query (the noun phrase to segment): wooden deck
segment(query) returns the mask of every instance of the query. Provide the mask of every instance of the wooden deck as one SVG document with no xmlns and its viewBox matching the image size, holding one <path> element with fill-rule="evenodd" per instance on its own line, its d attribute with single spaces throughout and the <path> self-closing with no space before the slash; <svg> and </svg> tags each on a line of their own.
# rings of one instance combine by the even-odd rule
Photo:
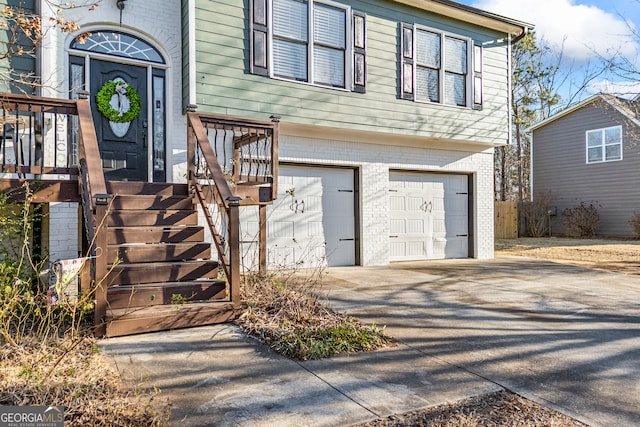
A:
<svg viewBox="0 0 640 427">
<path fill-rule="evenodd" d="M 95 301 L 95 330 L 97 335 L 113 336 L 225 322 L 234 318 L 240 311 L 240 260 L 239 205 L 258 204 L 262 216 L 276 194 L 278 130 L 278 121 L 245 120 L 241 118 L 197 113 L 193 110 L 187 113 L 188 175 L 186 184 L 105 181 L 100 152 L 88 99 L 64 100 L 1 94 L 2 106 L 0 121 L 4 124 L 0 142 L 0 190 L 17 202 L 28 197 L 32 203 L 75 202 L 81 206 L 86 247 L 81 248 L 84 253 L 92 255 L 91 277 L 80 292 L 93 294 Z M 261 267 L 266 268 L 266 233 L 262 230 L 259 245 Z M 204 212 L 205 224 L 198 224 L 197 205 Z M 218 153 L 231 149 L 233 156 L 218 157 Z M 213 238 L 212 242 L 204 241 L 205 227 Z M 66 123 L 66 125 L 47 128 L 43 123 Z"/>
</svg>

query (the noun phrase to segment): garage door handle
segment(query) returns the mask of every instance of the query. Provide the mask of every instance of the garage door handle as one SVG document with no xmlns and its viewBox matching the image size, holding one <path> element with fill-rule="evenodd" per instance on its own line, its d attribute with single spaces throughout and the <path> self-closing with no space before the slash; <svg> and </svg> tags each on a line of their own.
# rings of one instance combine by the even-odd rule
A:
<svg viewBox="0 0 640 427">
<path fill-rule="evenodd" d="M 391 238 L 397 238 L 400 236 L 394 235 L 392 236 L 388 236 Z"/>
<path fill-rule="evenodd" d="M 345 238 L 343 239 L 339 239 L 339 241 L 355 241 L 355 238 Z"/>
<path fill-rule="evenodd" d="M 455 236 L 457 237 L 468 237 L 468 234 L 459 234 L 457 235 Z"/>
</svg>

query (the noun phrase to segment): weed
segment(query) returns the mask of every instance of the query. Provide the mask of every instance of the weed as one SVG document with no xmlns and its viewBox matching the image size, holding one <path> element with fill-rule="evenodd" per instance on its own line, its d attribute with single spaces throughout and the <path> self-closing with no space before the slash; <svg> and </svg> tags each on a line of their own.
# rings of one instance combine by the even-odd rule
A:
<svg viewBox="0 0 640 427">
<path fill-rule="evenodd" d="M 376 350 L 389 344 L 392 340 L 384 332 L 384 328 L 379 328 L 375 325 L 368 327 L 355 318 L 332 310 L 324 304 L 325 299 L 322 290 L 322 276 L 319 270 L 311 270 L 306 277 L 299 272 L 282 270 L 268 275 L 252 275 L 245 277 L 241 293 L 242 297 L 248 308 L 244 315 L 237 321 L 247 333 L 259 338 L 277 352 L 292 359 L 303 360 L 325 358 L 337 354 Z"/>
<path fill-rule="evenodd" d="M 184 305 L 188 302 L 187 298 L 180 294 L 172 294 L 171 297 L 171 304 L 176 305 Z"/>
</svg>

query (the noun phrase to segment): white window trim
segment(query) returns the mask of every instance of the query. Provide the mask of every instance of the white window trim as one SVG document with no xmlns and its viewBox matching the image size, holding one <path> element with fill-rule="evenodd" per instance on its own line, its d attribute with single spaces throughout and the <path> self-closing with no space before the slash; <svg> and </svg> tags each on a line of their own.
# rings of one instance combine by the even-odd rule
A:
<svg viewBox="0 0 640 427">
<path fill-rule="evenodd" d="M 623 161 L 623 143 L 624 137 L 622 128 L 621 124 L 617 126 L 611 126 L 604 128 L 590 129 L 585 131 L 585 159 L 587 164 L 607 163 L 612 162 Z M 620 133 L 620 142 L 616 144 L 608 144 L 611 145 L 620 145 L 620 158 L 608 160 L 605 158 L 606 151 L 605 149 L 607 145 L 605 143 L 604 132 L 608 129 L 618 128 Z M 594 132 L 601 132 L 601 145 L 599 146 L 602 150 L 602 155 L 600 160 L 594 161 L 589 161 L 589 148 L 588 134 Z"/>
<path fill-rule="evenodd" d="M 414 24 L 413 29 L 413 39 L 412 43 L 413 51 L 413 66 L 412 75 L 414 95 L 414 102 L 433 104 L 457 108 L 471 109 L 473 106 L 473 91 L 472 80 L 474 63 L 473 50 L 474 44 L 471 38 L 421 25 Z M 435 102 L 428 100 L 421 100 L 417 99 L 416 75 L 417 71 L 417 30 L 432 32 L 440 35 L 441 51 L 441 64 L 439 72 L 439 80 L 440 102 Z M 449 104 L 444 102 L 445 98 L 444 86 L 445 84 L 445 57 L 446 53 L 445 44 L 445 37 L 455 38 L 466 42 L 467 50 L 467 72 L 465 78 L 465 106 Z"/>
<path fill-rule="evenodd" d="M 269 61 L 268 65 L 270 78 L 283 81 L 292 82 L 341 91 L 353 91 L 354 87 L 353 80 L 353 51 L 352 28 L 353 15 L 351 7 L 343 4 L 334 2 L 330 0 L 322 0 L 320 1 L 308 0 L 309 10 L 308 41 L 307 39 L 308 52 L 307 53 L 308 81 L 301 81 L 289 78 L 274 75 L 274 71 L 273 54 L 269 55 Z M 345 26 L 345 72 L 344 76 L 345 80 L 345 87 L 341 88 L 317 83 L 313 83 L 314 72 L 313 67 L 313 49 L 314 43 L 313 36 L 314 32 L 313 23 L 313 10 L 316 3 L 328 5 L 345 10 Z M 268 35 L 269 51 L 273 53 L 273 33 L 274 29 L 273 14 L 273 1 L 268 2 L 269 7 L 268 16 L 269 16 Z"/>
</svg>

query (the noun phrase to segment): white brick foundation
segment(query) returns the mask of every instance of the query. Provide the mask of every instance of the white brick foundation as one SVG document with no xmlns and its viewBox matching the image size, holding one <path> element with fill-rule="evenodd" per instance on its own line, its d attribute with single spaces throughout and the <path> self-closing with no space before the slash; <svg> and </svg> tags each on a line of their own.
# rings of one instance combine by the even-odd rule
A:
<svg viewBox="0 0 640 427">
<path fill-rule="evenodd" d="M 54 262 L 61 259 L 66 259 L 77 258 L 79 254 L 78 241 L 78 231 L 79 227 L 78 220 L 78 203 L 51 203 L 49 209 L 49 224 L 50 228 L 49 247 L 49 261 Z"/>
<path fill-rule="evenodd" d="M 473 178 L 474 209 L 470 214 L 473 221 L 475 257 L 482 259 L 493 257 L 493 149 L 474 152 L 411 147 L 395 145 L 383 145 L 354 141 L 346 141 L 292 136 L 280 134 L 279 158 L 281 162 L 292 162 L 304 164 L 351 166 L 358 168 L 360 187 L 360 213 L 361 261 L 362 265 L 386 265 L 389 261 L 389 226 L 388 207 L 389 170 L 403 170 L 433 172 L 445 172 L 471 174 Z"/>
</svg>

